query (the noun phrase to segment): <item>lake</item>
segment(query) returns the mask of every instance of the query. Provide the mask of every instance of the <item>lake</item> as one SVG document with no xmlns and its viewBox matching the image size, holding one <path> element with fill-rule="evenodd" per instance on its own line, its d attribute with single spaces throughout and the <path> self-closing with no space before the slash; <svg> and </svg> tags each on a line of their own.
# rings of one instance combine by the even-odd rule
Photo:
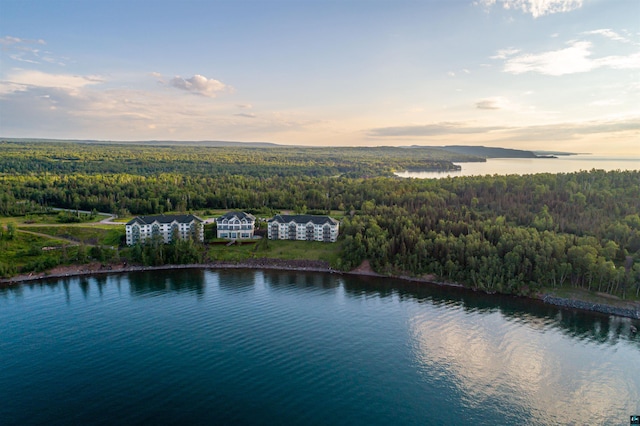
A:
<svg viewBox="0 0 640 426">
<path fill-rule="evenodd" d="M 395 173 L 398 177 L 413 178 L 441 178 L 463 176 L 503 175 L 516 174 L 521 175 L 541 173 L 568 173 L 598 169 L 607 171 L 620 170 L 640 170 L 640 157 L 610 157 L 586 155 L 573 155 L 571 156 L 558 156 L 558 158 L 502 158 L 488 159 L 484 162 L 453 163 L 462 167 L 461 171 L 432 172 L 422 172 L 408 171 Z"/>
<path fill-rule="evenodd" d="M 463 424 L 484 425 L 541 425 L 558 424 L 629 425 L 629 415 L 640 414 L 640 337 L 629 330 L 634 320 L 563 309 L 522 298 L 479 294 L 467 290 L 377 278 L 361 278 L 332 274 L 239 270 L 174 270 L 69 278 L 0 289 L 0 399 L 0 422 L 4 425 L 103 424 L 156 424 L 427 425 Z"/>
</svg>

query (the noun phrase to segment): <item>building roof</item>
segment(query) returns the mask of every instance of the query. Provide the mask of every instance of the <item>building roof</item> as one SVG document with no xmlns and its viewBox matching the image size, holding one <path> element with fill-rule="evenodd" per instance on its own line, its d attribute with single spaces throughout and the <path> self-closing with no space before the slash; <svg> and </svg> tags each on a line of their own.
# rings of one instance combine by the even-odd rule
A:
<svg viewBox="0 0 640 426">
<path fill-rule="evenodd" d="M 244 219 L 247 221 L 251 221 L 255 222 L 256 218 L 252 215 L 248 213 L 237 211 L 232 211 L 226 213 L 220 217 L 216 218 L 216 222 L 220 222 L 224 220 L 225 219 L 229 220 L 234 218 L 234 217 L 241 221 Z"/>
<path fill-rule="evenodd" d="M 294 222 L 298 224 L 305 224 L 311 222 L 317 225 L 323 225 L 327 223 L 333 225 L 337 225 L 338 221 L 328 216 L 306 215 L 280 215 L 278 214 L 268 221 L 270 223 L 274 222 L 283 223 L 287 223 Z"/>
<path fill-rule="evenodd" d="M 132 224 L 147 225 L 156 222 L 163 224 L 171 223 L 175 221 L 179 223 L 191 223 L 192 221 L 199 222 L 203 222 L 203 220 L 196 216 L 191 214 L 185 215 L 162 215 L 142 216 L 138 216 L 126 223 L 126 225 L 134 225 Z"/>
</svg>

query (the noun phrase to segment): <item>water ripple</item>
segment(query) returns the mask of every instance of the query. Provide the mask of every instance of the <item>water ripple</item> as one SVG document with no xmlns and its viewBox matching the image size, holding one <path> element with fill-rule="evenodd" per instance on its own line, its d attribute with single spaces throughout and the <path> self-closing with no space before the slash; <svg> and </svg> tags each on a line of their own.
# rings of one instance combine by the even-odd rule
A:
<svg viewBox="0 0 640 426">
<path fill-rule="evenodd" d="M 523 310 L 518 299 L 503 299 L 517 306 L 493 304 L 482 295 L 418 288 L 394 288 L 387 282 L 361 281 L 328 275 L 250 271 L 168 271 L 162 274 L 142 273 L 101 278 L 68 279 L 62 282 L 22 287 L 20 291 L 6 292 L 0 300 L 0 353 L 0 398 L 11 403 L 0 405 L 0 418 L 11 424 L 107 424 L 114 419 L 126 424 L 430 424 L 455 424 L 462 417 L 479 424 L 580 424 L 586 415 L 590 424 L 620 423 L 630 412 L 640 412 L 640 354 L 637 341 L 625 337 L 631 323 L 601 316 L 579 315 L 546 307 Z"/>
</svg>

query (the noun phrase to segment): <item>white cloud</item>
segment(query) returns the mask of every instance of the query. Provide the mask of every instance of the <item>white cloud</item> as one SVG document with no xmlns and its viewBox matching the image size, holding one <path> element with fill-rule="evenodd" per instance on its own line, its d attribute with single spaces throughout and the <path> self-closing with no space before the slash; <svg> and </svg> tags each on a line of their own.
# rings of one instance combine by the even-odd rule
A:
<svg viewBox="0 0 640 426">
<path fill-rule="evenodd" d="M 488 8 L 500 3 L 505 10 L 520 10 L 525 13 L 529 13 L 535 18 L 550 14 L 568 12 L 582 7 L 583 0 L 480 0 L 474 3 Z"/>
<path fill-rule="evenodd" d="M 196 94 L 209 97 L 215 97 L 218 92 L 226 91 L 230 90 L 230 87 L 219 81 L 214 79 L 209 79 L 201 75 L 195 75 L 192 77 L 187 79 L 177 76 L 170 80 L 168 84 L 173 87 L 187 91 Z"/>
<path fill-rule="evenodd" d="M 0 81 L 0 98 L 2 95 L 6 95 L 24 91 L 28 90 L 26 86 L 21 84 L 17 84 L 5 81 Z"/>
<path fill-rule="evenodd" d="M 506 59 L 507 57 L 512 56 L 520 52 L 520 50 L 518 49 L 512 48 L 509 48 L 505 49 L 497 50 L 496 55 L 490 57 L 490 59 Z"/>
<path fill-rule="evenodd" d="M 32 39 L 22 39 L 17 37 L 9 36 L 5 36 L 0 39 L 0 45 L 7 46 L 19 44 L 38 44 L 42 45 L 46 44 L 44 40 L 40 39 L 36 40 Z"/>
<path fill-rule="evenodd" d="M 506 98 L 498 96 L 499 97 L 494 97 L 483 99 L 475 103 L 477 109 L 494 110 L 515 110 L 519 108 L 514 105 Z"/>
<path fill-rule="evenodd" d="M 481 134 L 506 129 L 506 127 L 500 126 L 471 126 L 463 122 L 441 122 L 437 123 L 424 125 L 412 125 L 392 127 L 376 128 L 368 130 L 369 136 L 378 137 L 424 137 L 450 135 L 473 134 Z"/>
<path fill-rule="evenodd" d="M 24 58 L 24 54 L 22 53 L 17 53 L 19 54 L 15 54 L 9 55 L 10 58 L 16 61 L 34 64 L 38 64 L 41 63 L 35 60 L 29 59 Z"/>
<path fill-rule="evenodd" d="M 559 141 L 574 140 L 586 135 L 609 134 L 640 131 L 640 121 L 638 115 L 616 119 L 608 119 L 574 122 L 563 122 L 541 125 L 517 126 L 503 126 L 473 125 L 463 122 L 443 122 L 425 125 L 412 125 L 369 129 L 368 135 L 374 137 L 440 137 L 462 135 L 469 135 L 493 137 L 493 141 Z"/>
<path fill-rule="evenodd" d="M 624 37 L 610 29 L 597 29 L 599 30 L 595 30 L 584 32 L 583 33 L 583 34 L 588 35 L 600 35 L 606 38 L 617 41 L 621 41 L 627 43 L 631 41 L 628 38 Z"/>
<path fill-rule="evenodd" d="M 42 51 L 37 47 L 40 45 L 46 45 L 45 41 L 41 39 L 25 39 L 9 36 L 0 38 L 0 44 L 3 52 L 7 52 L 10 59 L 20 62 L 35 64 L 39 64 L 43 62 L 64 66 L 66 65 L 51 52 L 47 51 Z"/>
<path fill-rule="evenodd" d="M 605 57 L 595 60 L 596 67 L 607 67 L 615 69 L 640 69 L 640 53 L 636 53 L 626 56 L 611 56 Z"/>
<path fill-rule="evenodd" d="M 58 88 L 65 89 L 78 89 L 90 85 L 103 83 L 105 80 L 99 76 L 86 76 L 66 74 L 51 74 L 33 70 L 18 70 L 9 75 L 3 84 L 18 85 L 38 87 Z"/>
<path fill-rule="evenodd" d="M 510 58 L 505 65 L 504 71 L 514 74 L 520 74 L 528 72 L 537 72 L 553 76 L 590 71 L 593 67 L 593 62 L 589 60 L 591 43 L 587 42 L 575 42 L 572 46 L 564 49 L 536 54 L 525 54 Z"/>
<path fill-rule="evenodd" d="M 616 69 L 640 69 L 640 53 L 636 53 L 626 56 L 611 56 L 591 59 L 591 43 L 584 41 L 574 41 L 569 48 L 535 54 L 524 54 L 512 57 L 507 60 L 504 67 L 504 71 L 513 74 L 521 74 L 529 72 L 537 72 L 541 74 L 555 76 L 586 72 L 602 67 Z"/>
</svg>

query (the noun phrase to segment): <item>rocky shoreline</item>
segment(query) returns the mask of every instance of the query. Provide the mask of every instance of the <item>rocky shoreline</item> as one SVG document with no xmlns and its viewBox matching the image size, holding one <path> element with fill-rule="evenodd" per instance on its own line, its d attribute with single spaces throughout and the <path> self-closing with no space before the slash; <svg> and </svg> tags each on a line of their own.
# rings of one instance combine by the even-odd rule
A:
<svg viewBox="0 0 640 426">
<path fill-rule="evenodd" d="M 405 276 L 389 276 L 376 273 L 366 261 L 357 268 L 347 272 L 335 270 L 326 261 L 268 259 L 262 258 L 260 259 L 249 259 L 239 262 L 214 261 L 202 264 L 169 265 L 157 266 L 144 266 L 130 265 L 126 263 L 110 265 L 104 265 L 96 263 L 58 267 L 46 272 L 26 274 L 0 280 L 0 287 L 11 287 L 30 282 L 47 279 L 54 279 L 77 276 L 82 276 L 143 271 L 152 271 L 176 269 L 254 269 L 309 272 L 332 273 L 359 276 L 371 276 L 383 278 L 389 278 L 447 286 L 465 287 L 458 283 L 437 282 L 431 277 L 420 278 Z M 545 303 L 564 308 L 582 310 L 635 319 L 640 319 L 640 307 L 637 303 L 634 309 L 621 307 L 600 303 L 587 302 L 581 300 L 556 297 L 548 294 L 542 294 L 535 297 Z"/>
<path fill-rule="evenodd" d="M 579 300 L 569 299 L 556 297 L 549 295 L 542 295 L 541 300 L 545 303 L 572 309 L 577 309 L 596 312 L 612 315 L 632 318 L 635 319 L 640 319 L 640 310 L 627 309 L 604 304 L 587 302 Z"/>
</svg>

